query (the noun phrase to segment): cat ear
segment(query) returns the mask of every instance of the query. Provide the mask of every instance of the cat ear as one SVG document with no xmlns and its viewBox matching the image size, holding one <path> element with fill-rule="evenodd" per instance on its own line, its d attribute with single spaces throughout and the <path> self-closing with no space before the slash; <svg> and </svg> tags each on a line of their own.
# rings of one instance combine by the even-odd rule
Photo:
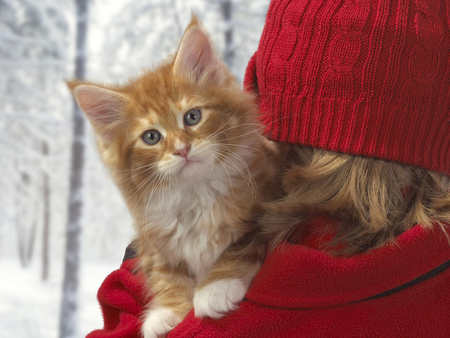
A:
<svg viewBox="0 0 450 338">
<path fill-rule="evenodd" d="M 187 76 L 198 82 L 206 81 L 210 84 L 219 85 L 223 84 L 226 80 L 228 76 L 226 67 L 219 57 L 207 33 L 199 26 L 198 21 L 194 15 L 192 20 L 185 32 L 175 58 L 173 68 L 174 74 Z"/>
<path fill-rule="evenodd" d="M 70 83 L 67 85 L 73 90 L 73 94 L 79 106 L 88 118 L 97 133 L 103 140 L 108 140 L 111 136 L 111 130 L 115 123 L 121 120 L 127 100 L 125 95 L 114 91 L 93 85 L 83 84 L 74 86 Z"/>
</svg>

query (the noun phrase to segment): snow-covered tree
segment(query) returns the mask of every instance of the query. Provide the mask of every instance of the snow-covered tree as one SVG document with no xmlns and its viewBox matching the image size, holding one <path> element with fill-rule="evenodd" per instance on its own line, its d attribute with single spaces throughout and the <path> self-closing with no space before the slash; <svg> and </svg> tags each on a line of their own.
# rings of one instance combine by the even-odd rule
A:
<svg viewBox="0 0 450 338">
<path fill-rule="evenodd" d="M 60 317 L 60 338 L 68 338 L 76 336 L 78 325 L 78 299 L 80 260 L 80 242 L 82 226 L 82 213 L 83 201 L 82 197 L 83 177 L 85 150 L 85 122 L 84 117 L 76 101 L 73 98 L 73 130 L 71 152 L 70 183 L 66 240 L 65 259 L 63 289 Z M 76 0 L 77 23 L 76 38 L 75 77 L 80 80 L 85 79 L 86 73 L 86 60 L 87 56 L 86 43 L 88 27 L 88 16 L 89 0 Z"/>
<path fill-rule="evenodd" d="M 64 144 L 58 143 L 61 132 L 66 126 L 64 109 L 67 97 L 62 80 L 67 70 L 67 63 L 69 24 L 66 10 L 70 8 L 68 0 L 56 2 L 47 0 L 37 2 L 24 0 L 0 1 L 0 70 L 2 74 L 0 78 L 0 157 L 2 172 L 0 176 L 0 216 L 3 221 L 1 225 L 7 234 L 12 233 L 6 228 L 15 227 L 16 240 L 5 239 L 0 248 L 0 254 L 12 251 L 11 243 L 17 243 L 18 250 L 22 265 L 27 266 L 31 261 L 38 231 L 42 229 L 43 278 L 48 275 L 49 263 L 49 249 L 50 223 L 64 212 L 56 213 L 54 219 L 50 215 L 49 210 L 66 210 L 51 206 L 57 198 L 51 198 L 52 191 L 61 191 L 65 185 L 57 178 L 64 173 Z"/>
</svg>

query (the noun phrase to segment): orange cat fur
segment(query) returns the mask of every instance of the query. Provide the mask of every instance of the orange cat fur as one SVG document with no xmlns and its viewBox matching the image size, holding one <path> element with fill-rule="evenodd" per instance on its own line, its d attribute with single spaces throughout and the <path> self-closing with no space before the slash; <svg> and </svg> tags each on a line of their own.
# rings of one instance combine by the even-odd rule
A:
<svg viewBox="0 0 450 338">
<path fill-rule="evenodd" d="M 234 78 L 219 58 L 207 35 L 194 17 L 186 30 L 176 55 L 155 69 L 121 86 L 109 86 L 74 81 L 68 83 L 79 105 L 90 121 L 97 136 L 100 155 L 121 191 L 134 218 L 138 234 L 140 266 L 148 277 L 149 293 L 152 299 L 144 319 L 143 334 L 147 338 L 165 334 L 178 324 L 194 306 L 196 316 L 218 318 L 234 308 L 243 298 L 263 259 L 266 247 L 257 235 L 256 216 L 259 212 L 261 202 L 272 196 L 280 161 L 273 146 L 262 135 L 253 98 L 238 87 Z"/>
</svg>

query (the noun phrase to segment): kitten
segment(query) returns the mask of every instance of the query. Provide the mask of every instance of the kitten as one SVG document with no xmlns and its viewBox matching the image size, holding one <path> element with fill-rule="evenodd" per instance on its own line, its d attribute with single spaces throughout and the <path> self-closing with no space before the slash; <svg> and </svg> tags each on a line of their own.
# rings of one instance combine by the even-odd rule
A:
<svg viewBox="0 0 450 338">
<path fill-rule="evenodd" d="M 184 34 L 178 50 L 168 61 L 121 86 L 109 86 L 72 81 L 68 83 L 79 105 L 91 123 L 97 136 L 99 152 L 125 199 L 138 231 L 138 253 L 140 265 L 148 279 L 149 294 L 152 299 L 144 318 L 143 333 L 146 338 L 164 335 L 180 322 L 193 307 L 197 317 L 219 318 L 236 307 L 243 298 L 264 257 L 266 245 L 259 237 L 255 219 L 260 210 L 261 202 L 276 194 L 275 182 L 281 161 L 274 146 L 261 135 L 261 127 L 253 97 L 240 89 L 232 75 L 218 56 L 207 35 L 194 16 Z"/>
</svg>

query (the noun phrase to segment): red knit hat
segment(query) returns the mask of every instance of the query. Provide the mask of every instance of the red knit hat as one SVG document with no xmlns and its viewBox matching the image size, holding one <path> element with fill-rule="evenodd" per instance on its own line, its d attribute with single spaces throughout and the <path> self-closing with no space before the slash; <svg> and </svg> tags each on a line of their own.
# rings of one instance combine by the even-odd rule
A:
<svg viewBox="0 0 450 338">
<path fill-rule="evenodd" d="M 341 152 L 380 158 L 418 166 L 450 175 L 450 1 L 431 0 L 273 0 L 270 6 L 258 50 L 249 62 L 245 80 L 245 86 L 258 94 L 267 136 L 275 141 L 306 145 Z"/>
</svg>

